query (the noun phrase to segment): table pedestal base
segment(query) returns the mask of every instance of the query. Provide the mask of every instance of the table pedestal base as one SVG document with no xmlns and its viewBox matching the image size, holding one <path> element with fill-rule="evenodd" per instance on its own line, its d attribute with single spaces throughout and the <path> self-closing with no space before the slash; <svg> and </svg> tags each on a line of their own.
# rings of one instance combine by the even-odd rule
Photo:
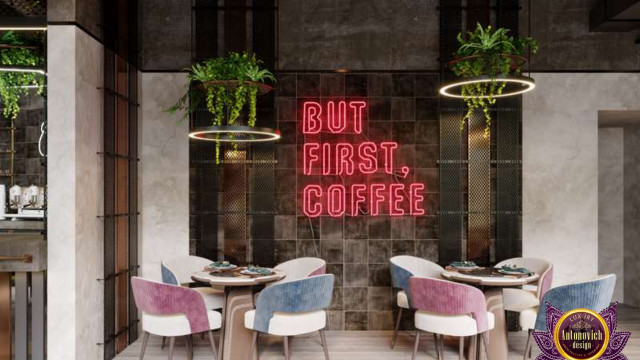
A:
<svg viewBox="0 0 640 360">
<path fill-rule="evenodd" d="M 503 303 L 502 288 L 494 288 L 486 291 L 485 296 L 487 304 L 487 310 L 493 314 L 495 319 L 494 329 L 489 332 L 489 347 L 488 352 L 490 360 L 508 360 L 508 332 L 506 320 L 506 316 Z M 486 358 L 484 351 L 480 359 Z"/>
<path fill-rule="evenodd" d="M 218 360 L 241 360 L 250 359 L 248 357 L 252 340 L 253 331 L 245 328 L 244 323 L 244 316 L 247 311 L 253 310 L 254 306 L 253 299 L 253 293 L 251 287 L 231 288 L 229 287 L 225 289 L 225 297 L 224 306 L 222 310 L 223 321 L 220 338 L 221 342 L 219 348 Z M 256 359 L 253 354 L 251 359 Z"/>
</svg>

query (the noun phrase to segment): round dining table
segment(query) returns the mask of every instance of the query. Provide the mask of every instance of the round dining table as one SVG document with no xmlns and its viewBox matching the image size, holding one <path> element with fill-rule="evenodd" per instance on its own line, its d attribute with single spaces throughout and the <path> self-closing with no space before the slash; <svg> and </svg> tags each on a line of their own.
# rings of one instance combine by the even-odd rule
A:
<svg viewBox="0 0 640 360">
<path fill-rule="evenodd" d="M 206 271 L 192 273 L 192 279 L 198 282 L 209 283 L 212 287 L 224 289 L 224 298 L 222 310 L 222 323 L 218 353 L 218 360 L 248 359 L 249 349 L 247 345 L 251 344 L 253 332 L 244 327 L 244 313 L 254 309 L 254 302 L 253 287 L 284 279 L 286 274 L 281 271 L 273 269 L 271 275 L 245 275 L 241 273 L 242 268 L 238 268 L 231 271 L 214 272 Z"/>
<path fill-rule="evenodd" d="M 495 268 L 481 268 L 470 271 L 462 271 L 447 267 L 441 276 L 447 280 L 488 288 L 484 293 L 487 304 L 487 310 L 493 314 L 495 319 L 495 324 L 493 329 L 489 333 L 489 348 L 487 352 L 490 360 L 504 360 L 508 359 L 508 329 L 503 301 L 502 289 L 508 287 L 517 287 L 537 282 L 540 276 L 536 273 L 525 275 L 506 275 L 501 273 Z"/>
</svg>

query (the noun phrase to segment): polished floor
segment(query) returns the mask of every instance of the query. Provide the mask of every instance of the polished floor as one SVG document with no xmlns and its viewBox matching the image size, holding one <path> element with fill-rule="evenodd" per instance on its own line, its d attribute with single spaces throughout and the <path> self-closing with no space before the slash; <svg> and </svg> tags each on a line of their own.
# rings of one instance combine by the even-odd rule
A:
<svg viewBox="0 0 640 360">
<path fill-rule="evenodd" d="M 389 360 L 406 360 L 411 359 L 414 336 L 409 332 L 402 332 L 399 336 L 397 345 L 393 350 L 388 347 L 391 337 L 391 331 L 327 331 L 327 339 L 331 360 L 370 360 L 374 359 Z M 632 335 L 623 353 L 630 359 L 640 359 L 640 309 L 620 305 L 617 331 L 631 331 Z M 291 360 L 325 360 L 317 333 L 294 338 Z M 282 350 L 282 339 L 277 337 L 261 336 L 260 345 L 260 360 L 280 360 L 284 358 Z M 510 333 L 509 338 L 510 349 L 509 360 L 520 360 L 525 346 L 526 335 L 523 331 L 519 333 Z M 146 360 L 163 360 L 167 358 L 168 352 L 160 349 L 161 338 L 151 336 L 145 357 Z M 194 360 L 213 360 L 208 343 L 199 337 L 195 337 L 195 345 Z M 422 339 L 419 355 L 416 359 L 435 359 L 434 345 L 432 336 L 425 335 Z M 117 356 L 115 360 L 131 360 L 139 358 L 140 340 Z M 458 341 L 452 337 L 445 345 L 445 359 L 449 360 L 458 359 Z M 178 340 L 174 356 L 175 360 L 187 358 L 185 345 L 183 341 Z M 534 359 L 539 352 L 534 344 Z"/>
</svg>

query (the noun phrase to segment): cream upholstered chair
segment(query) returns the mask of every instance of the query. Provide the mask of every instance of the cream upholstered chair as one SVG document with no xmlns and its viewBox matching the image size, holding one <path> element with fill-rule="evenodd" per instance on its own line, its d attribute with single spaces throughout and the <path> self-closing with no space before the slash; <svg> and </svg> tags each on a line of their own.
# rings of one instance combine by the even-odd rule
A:
<svg viewBox="0 0 640 360">
<path fill-rule="evenodd" d="M 421 330 L 436 334 L 440 337 L 445 336 L 454 336 L 460 338 L 460 359 L 463 360 L 463 337 L 472 337 L 472 341 L 476 347 L 476 359 L 480 358 L 480 349 L 483 342 L 486 351 L 488 348 L 488 331 L 493 329 L 495 322 L 493 314 L 487 311 L 487 306 L 484 294 L 477 288 L 467 285 L 444 280 L 414 276 L 409 279 L 410 299 L 412 307 L 416 310 L 415 317 L 416 336 L 412 359 L 415 359 L 421 336 Z M 440 340 L 438 359 L 443 360 L 442 340 Z"/>
<path fill-rule="evenodd" d="M 552 263 L 546 260 L 534 258 L 525 258 L 519 257 L 502 261 L 495 265 L 495 269 L 508 265 L 526 268 L 540 275 L 536 285 L 525 285 L 522 289 L 514 288 L 507 288 L 503 289 L 503 302 L 505 310 L 519 313 L 520 321 L 521 324 L 527 324 L 531 316 L 535 317 L 537 310 L 532 313 L 532 309 L 537 309 L 547 291 L 551 288 L 553 277 L 553 267 Z M 524 330 L 528 330 L 530 338 L 533 327 L 520 327 Z"/>
<path fill-rule="evenodd" d="M 136 305 L 142 313 L 142 328 L 144 332 L 140 358 L 142 360 L 144 356 L 150 334 L 166 337 L 170 337 L 170 346 L 168 360 L 172 359 L 174 351 L 175 337 L 185 336 L 189 358 L 193 357 L 193 347 L 191 335 L 197 333 L 208 333 L 211 347 L 214 355 L 213 359 L 217 359 L 217 351 L 211 330 L 218 330 L 221 326 L 221 313 L 206 308 L 203 298 L 199 293 L 191 289 L 179 286 L 166 284 L 136 277 L 132 277 L 131 284 Z"/>
<path fill-rule="evenodd" d="M 201 271 L 207 266 L 211 264 L 211 260 L 205 258 L 194 256 L 182 256 L 161 260 L 162 279 L 164 283 L 175 285 L 188 285 L 194 282 L 191 277 L 194 272 Z M 208 287 L 198 287 L 193 289 L 202 295 L 208 309 L 218 309 L 222 308 L 224 300 L 224 291 Z"/>
<path fill-rule="evenodd" d="M 533 330 L 540 331 L 547 331 L 546 323 L 547 308 L 543 305 L 547 303 L 564 312 L 579 308 L 584 308 L 599 312 L 603 310 L 610 305 L 615 285 L 616 279 L 615 273 L 607 275 L 602 275 L 595 278 L 566 285 L 557 287 L 549 290 L 544 295 L 541 302 L 542 305 L 520 311 L 520 325 L 523 330 L 528 330 L 528 337 L 523 358 L 531 357 L 531 340 Z"/>
<path fill-rule="evenodd" d="M 391 345 L 389 346 L 393 349 L 396 342 L 402 314 L 404 309 L 411 309 L 409 298 L 409 277 L 416 276 L 430 278 L 441 279 L 441 275 L 444 269 L 436 263 L 417 257 L 405 255 L 392 257 L 390 260 L 390 268 L 393 287 L 400 289 L 397 295 L 397 305 L 399 309 L 398 317 L 395 326 Z"/>
<path fill-rule="evenodd" d="M 267 284 L 266 287 L 274 286 L 274 285 L 293 281 L 317 275 L 325 274 L 326 270 L 326 261 L 320 258 L 306 257 L 293 259 L 279 264 L 273 269 L 282 271 L 287 275 L 281 280 Z"/>
<path fill-rule="evenodd" d="M 551 286 L 553 277 L 553 267 L 552 263 L 546 260 L 534 258 L 514 258 L 502 261 L 495 265 L 495 268 L 500 268 L 506 265 L 513 265 L 526 268 L 540 275 L 538 280 L 536 286 L 525 285 L 522 289 L 512 288 L 507 288 L 503 289 L 504 307 L 506 311 L 520 312 L 525 309 L 540 305 L 540 301 Z"/>
<path fill-rule="evenodd" d="M 329 360 L 328 349 L 323 329 L 326 325 L 326 314 L 325 309 L 330 306 L 333 292 L 334 274 L 325 274 L 300 279 L 274 285 L 264 289 L 258 298 L 256 304 L 256 309 L 245 312 L 245 327 L 254 331 L 252 344 L 248 355 L 251 360 L 254 349 L 258 358 L 257 342 L 259 333 L 264 333 L 284 337 L 284 351 L 286 360 L 290 360 L 290 339 L 294 336 L 319 331 L 326 360 Z"/>
</svg>

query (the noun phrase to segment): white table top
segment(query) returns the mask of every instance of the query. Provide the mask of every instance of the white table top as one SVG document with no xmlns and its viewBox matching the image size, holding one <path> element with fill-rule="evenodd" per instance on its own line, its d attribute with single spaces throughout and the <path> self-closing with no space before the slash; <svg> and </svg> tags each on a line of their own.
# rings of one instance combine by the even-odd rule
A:
<svg viewBox="0 0 640 360">
<path fill-rule="evenodd" d="M 287 275 L 283 272 L 278 270 L 272 269 L 275 274 L 259 277 L 252 277 L 240 275 L 241 276 L 235 276 L 230 273 L 212 273 L 204 271 L 196 272 L 192 274 L 192 279 L 196 281 L 207 283 L 217 286 L 249 286 L 268 283 L 283 279 Z"/>
<path fill-rule="evenodd" d="M 539 274 L 534 274 L 527 277 L 506 275 L 498 276 L 477 275 L 456 271 L 446 270 L 442 273 L 442 277 L 449 280 L 471 284 L 489 286 L 498 286 L 502 287 L 519 286 L 531 283 L 537 281 L 539 278 Z"/>
</svg>

